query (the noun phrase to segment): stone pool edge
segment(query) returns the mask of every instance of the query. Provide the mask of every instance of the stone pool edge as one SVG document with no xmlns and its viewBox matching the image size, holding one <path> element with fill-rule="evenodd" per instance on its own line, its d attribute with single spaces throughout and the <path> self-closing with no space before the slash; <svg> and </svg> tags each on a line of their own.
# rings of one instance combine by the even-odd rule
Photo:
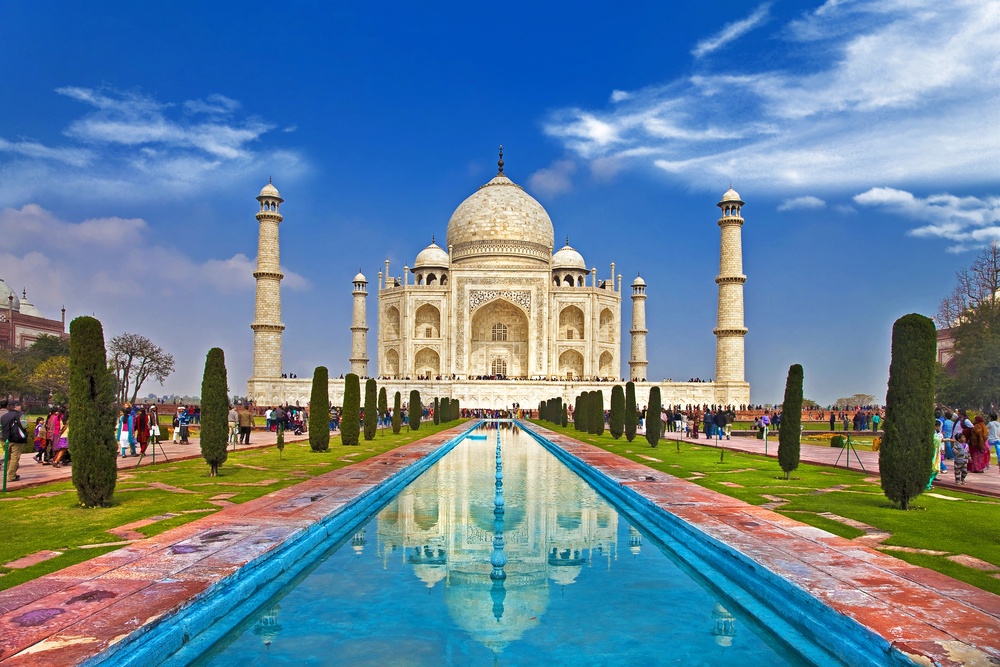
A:
<svg viewBox="0 0 1000 667">
<path fill-rule="evenodd" d="M 298 558 L 357 521 L 436 462 L 482 422 L 474 419 L 354 464 L 323 474 L 76 565 L 0 592 L 0 665 L 40 667 L 158 665 L 195 638 L 194 630 L 204 631 L 275 578 L 310 564 Z"/>
<path fill-rule="evenodd" d="M 651 521 L 655 526 L 698 543 L 689 553 L 712 564 L 757 601 L 848 665 L 995 665 L 1000 663 L 1000 597 L 737 499 L 721 494 L 523 420 L 520 426 L 557 457 L 615 501 Z"/>
</svg>

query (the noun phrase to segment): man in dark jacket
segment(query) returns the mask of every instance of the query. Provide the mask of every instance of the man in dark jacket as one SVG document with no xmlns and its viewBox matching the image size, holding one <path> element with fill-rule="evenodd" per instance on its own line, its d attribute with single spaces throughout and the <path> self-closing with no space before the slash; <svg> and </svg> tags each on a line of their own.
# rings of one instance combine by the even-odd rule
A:
<svg viewBox="0 0 1000 667">
<path fill-rule="evenodd" d="M 17 472 L 19 465 L 19 460 L 27 439 L 25 430 L 21 422 L 21 406 L 19 402 L 15 402 L 13 409 L 8 409 L 8 400 L 3 400 L 0 404 L 0 409 L 5 410 L 0 417 L 0 439 L 4 441 L 5 455 L 7 462 L 7 483 L 13 482 L 21 479 Z"/>
<path fill-rule="evenodd" d="M 706 409 L 703 418 L 703 429 L 706 439 L 710 439 L 713 437 L 714 417 L 711 411 Z"/>
</svg>

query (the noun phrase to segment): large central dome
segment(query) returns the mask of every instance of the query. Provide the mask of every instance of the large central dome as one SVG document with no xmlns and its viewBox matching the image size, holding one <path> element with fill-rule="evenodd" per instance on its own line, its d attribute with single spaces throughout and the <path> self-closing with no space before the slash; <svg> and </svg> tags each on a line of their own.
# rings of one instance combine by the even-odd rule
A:
<svg viewBox="0 0 1000 667">
<path fill-rule="evenodd" d="M 447 234 L 447 244 L 451 246 L 453 262 L 465 263 L 475 260 L 478 264 L 493 257 L 502 264 L 529 265 L 548 264 L 554 240 L 553 225 L 545 209 L 519 186 L 506 177 L 502 172 L 461 203 L 450 218 Z"/>
</svg>

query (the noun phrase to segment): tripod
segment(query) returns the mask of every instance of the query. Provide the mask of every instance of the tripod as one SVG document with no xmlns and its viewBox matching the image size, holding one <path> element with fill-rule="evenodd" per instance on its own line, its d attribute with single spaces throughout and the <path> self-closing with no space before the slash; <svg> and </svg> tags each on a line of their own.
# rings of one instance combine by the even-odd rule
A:
<svg viewBox="0 0 1000 667">
<path fill-rule="evenodd" d="M 169 464 L 169 460 L 166 455 L 164 449 L 163 451 L 162 445 L 158 440 L 154 438 L 150 444 L 152 445 L 152 462 L 151 464 L 155 465 L 155 457 L 156 447 L 159 445 L 162 456 Z M 144 456 L 144 452 L 140 454 L 140 457 L 136 464 L 137 469 L 141 463 Z"/>
<path fill-rule="evenodd" d="M 846 450 L 848 454 L 846 461 L 846 465 L 847 469 L 850 469 L 850 453 L 853 452 L 857 461 L 863 472 L 867 472 L 865 469 L 856 449 L 851 440 L 850 434 L 847 434 L 847 444 L 845 448 L 841 450 L 835 463 L 834 468 L 838 464 L 841 457 Z"/>
</svg>

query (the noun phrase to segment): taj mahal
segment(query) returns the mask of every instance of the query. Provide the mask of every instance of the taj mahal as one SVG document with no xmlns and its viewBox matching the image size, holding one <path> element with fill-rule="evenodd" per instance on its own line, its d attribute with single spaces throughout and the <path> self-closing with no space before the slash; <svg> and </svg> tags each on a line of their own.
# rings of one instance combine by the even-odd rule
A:
<svg viewBox="0 0 1000 667">
<path fill-rule="evenodd" d="M 369 359 L 367 306 L 369 280 L 360 272 L 354 277 L 350 369 L 355 375 L 377 377 L 388 392 L 418 390 L 425 400 L 441 397 L 457 398 L 463 407 L 503 409 L 518 404 L 526 409 L 556 395 L 571 403 L 581 392 L 605 389 L 604 399 L 610 407 L 610 385 L 626 377 L 635 381 L 637 399 L 643 404 L 652 384 L 660 385 L 663 404 L 748 404 L 750 391 L 744 375 L 744 321 L 741 235 L 743 202 L 731 186 L 719 202 L 721 231 L 718 314 L 715 379 L 711 382 L 647 382 L 645 303 L 647 284 L 637 275 L 631 286 L 630 356 L 622 364 L 622 276 L 611 261 L 609 274 L 602 278 L 568 242 L 556 249 L 552 221 L 543 206 L 504 173 L 502 148 L 496 176 L 463 201 L 449 218 L 444 245 L 433 242 L 417 254 L 412 267 L 404 266 L 401 275 L 391 276 L 389 260 L 377 275 L 377 322 L 374 363 Z M 279 237 L 282 197 L 270 181 L 257 196 L 259 228 L 255 302 L 253 375 L 248 381 L 248 398 L 259 405 L 308 404 L 312 380 L 282 377 L 281 279 Z M 342 404 L 344 380 L 330 377 L 329 395 L 334 406 Z"/>
</svg>

